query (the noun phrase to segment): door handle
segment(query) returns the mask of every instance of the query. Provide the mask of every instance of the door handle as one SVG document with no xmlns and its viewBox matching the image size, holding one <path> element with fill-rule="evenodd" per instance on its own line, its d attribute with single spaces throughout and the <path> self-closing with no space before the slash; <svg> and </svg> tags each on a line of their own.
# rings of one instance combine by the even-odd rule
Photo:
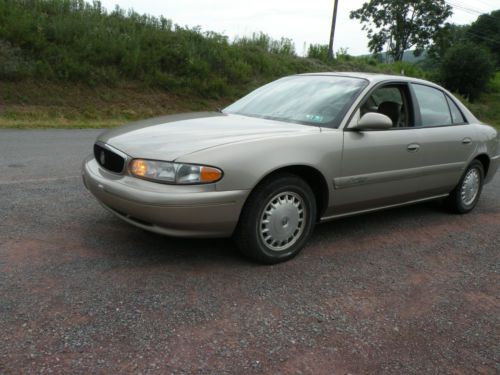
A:
<svg viewBox="0 0 500 375">
<path fill-rule="evenodd" d="M 415 143 L 413 144 L 411 144 L 407 146 L 407 150 L 410 152 L 416 152 L 420 149 L 420 145 Z"/>
<path fill-rule="evenodd" d="M 462 144 L 467 145 L 472 143 L 472 140 L 469 138 L 465 138 L 462 140 Z"/>
</svg>

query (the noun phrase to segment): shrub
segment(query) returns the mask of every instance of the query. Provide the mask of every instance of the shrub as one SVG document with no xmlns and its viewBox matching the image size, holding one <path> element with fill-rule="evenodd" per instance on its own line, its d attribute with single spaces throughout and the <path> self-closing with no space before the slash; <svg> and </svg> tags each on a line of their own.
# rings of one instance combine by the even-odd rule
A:
<svg viewBox="0 0 500 375">
<path fill-rule="evenodd" d="M 310 58 L 316 59 L 324 62 L 328 61 L 328 45 L 315 44 L 311 44 L 309 47 L 307 56 Z"/>
<path fill-rule="evenodd" d="M 13 47 L 9 42 L 0 39 L 0 79 L 9 80 L 17 79 L 22 78 L 29 75 L 31 70 L 31 66 L 23 57 L 21 53 L 21 49 L 17 47 Z"/>
<path fill-rule="evenodd" d="M 452 47 L 447 51 L 440 66 L 439 79 L 445 87 L 452 91 L 457 92 L 471 101 L 475 101 L 486 88 L 494 73 L 495 67 L 494 59 L 488 51 L 484 48 L 475 44 L 469 43 L 463 43 Z"/>
<path fill-rule="evenodd" d="M 124 80 L 139 81 L 145 85 L 160 87 L 174 92 L 216 96 L 226 95 L 238 87 L 270 80 L 278 76 L 309 71 L 317 68 L 315 63 L 296 56 L 293 42 L 286 38 L 275 40 L 262 33 L 230 43 L 226 36 L 212 32 L 203 32 L 198 28 L 178 27 L 167 19 L 148 16 L 116 8 L 108 13 L 97 0 L 91 3 L 81 0 L 0 0 L 0 41 L 0 78 L 5 79 L 29 74 L 35 79 L 70 82 L 84 82 L 91 85 L 104 84 L 112 85 Z"/>
</svg>

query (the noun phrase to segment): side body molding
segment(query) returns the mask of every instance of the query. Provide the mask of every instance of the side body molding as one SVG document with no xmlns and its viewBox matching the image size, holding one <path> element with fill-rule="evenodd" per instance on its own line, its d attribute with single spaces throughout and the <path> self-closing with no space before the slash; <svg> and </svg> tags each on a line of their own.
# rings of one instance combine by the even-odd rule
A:
<svg viewBox="0 0 500 375">
<path fill-rule="evenodd" d="M 431 175 L 439 173 L 458 172 L 463 171 L 465 167 L 465 162 L 457 162 L 455 163 L 443 164 L 399 170 L 378 172 L 353 176 L 349 176 L 336 178 L 333 181 L 335 189 L 343 189 L 358 186 L 372 184 L 395 181 Z"/>
</svg>

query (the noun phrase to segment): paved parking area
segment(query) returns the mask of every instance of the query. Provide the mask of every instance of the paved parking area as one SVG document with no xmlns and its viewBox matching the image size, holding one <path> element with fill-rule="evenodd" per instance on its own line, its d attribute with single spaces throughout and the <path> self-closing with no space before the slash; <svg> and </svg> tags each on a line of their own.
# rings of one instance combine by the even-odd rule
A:
<svg viewBox="0 0 500 375">
<path fill-rule="evenodd" d="M 449 215 L 435 202 L 331 222 L 318 227 L 309 246 L 295 260 L 276 266 L 258 266 L 239 256 L 230 240 L 178 240 L 147 233 L 119 221 L 102 209 L 84 188 L 79 177 L 80 162 L 90 150 L 97 131 L 0 131 L 0 373 L 87 373 L 316 374 L 434 374 L 496 374 L 500 372 L 500 174 L 485 189 L 477 210 L 466 216 Z"/>
</svg>

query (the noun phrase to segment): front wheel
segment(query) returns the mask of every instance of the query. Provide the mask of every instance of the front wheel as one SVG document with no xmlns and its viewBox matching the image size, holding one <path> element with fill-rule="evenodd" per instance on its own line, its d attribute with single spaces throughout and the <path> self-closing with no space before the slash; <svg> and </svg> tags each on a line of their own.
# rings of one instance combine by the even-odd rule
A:
<svg viewBox="0 0 500 375">
<path fill-rule="evenodd" d="M 244 207 L 234 238 L 242 253 L 262 263 L 273 264 L 289 260 L 298 254 L 304 246 L 312 233 L 316 219 L 316 202 L 315 197 L 309 185 L 303 180 L 295 175 L 282 173 L 269 178 L 260 183 L 252 193 Z"/>
<path fill-rule="evenodd" d="M 483 185 L 484 175 L 484 168 L 481 162 L 477 160 L 474 160 L 467 169 L 459 183 L 446 200 L 447 206 L 454 212 L 462 214 L 470 212 L 476 205 L 480 197 Z"/>
</svg>

